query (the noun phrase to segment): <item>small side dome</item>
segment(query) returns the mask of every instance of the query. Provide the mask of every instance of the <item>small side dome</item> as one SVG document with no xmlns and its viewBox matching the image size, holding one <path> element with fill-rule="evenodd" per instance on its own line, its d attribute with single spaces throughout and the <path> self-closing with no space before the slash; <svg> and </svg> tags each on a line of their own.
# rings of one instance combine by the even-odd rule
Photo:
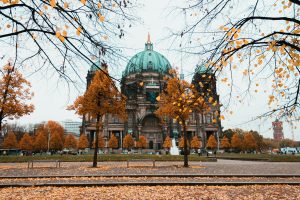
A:
<svg viewBox="0 0 300 200">
<path fill-rule="evenodd" d="M 212 68 L 208 68 L 202 64 L 203 65 L 196 65 L 195 73 L 202 74 L 213 74 L 213 72 Z"/>
<path fill-rule="evenodd" d="M 98 60 L 99 61 L 94 62 L 94 64 L 92 64 L 89 71 L 92 72 L 94 72 L 100 69 L 106 68 L 107 66 L 107 64 L 106 63 L 102 63 Z"/>
</svg>

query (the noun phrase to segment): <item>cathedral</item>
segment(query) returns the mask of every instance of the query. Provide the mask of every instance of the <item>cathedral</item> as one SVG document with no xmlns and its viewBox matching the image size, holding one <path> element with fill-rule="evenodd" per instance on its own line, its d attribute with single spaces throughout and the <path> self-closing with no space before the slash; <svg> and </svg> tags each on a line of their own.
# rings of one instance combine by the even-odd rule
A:
<svg viewBox="0 0 300 200">
<path fill-rule="evenodd" d="M 152 150 L 158 150 L 162 149 L 164 138 L 168 135 L 177 141 L 182 134 L 181 126 L 174 119 L 169 119 L 167 123 L 162 123 L 159 117 L 155 113 L 157 106 L 156 98 L 159 94 L 166 86 L 167 82 L 163 77 L 170 76 L 169 71 L 172 67 L 167 58 L 153 49 L 153 45 L 148 34 L 148 38 L 144 50 L 136 54 L 131 58 L 122 74 L 121 85 L 121 91 L 127 98 L 126 109 L 128 118 L 125 122 L 112 115 L 106 115 L 103 119 L 103 136 L 107 142 L 113 133 L 118 138 L 119 148 L 121 148 L 123 139 L 126 134 L 131 134 L 137 140 L 140 135 L 144 135 L 147 140 L 147 149 Z M 220 113 L 220 107 L 213 107 L 208 115 L 195 112 L 190 114 L 187 130 L 189 141 L 196 135 L 202 142 L 202 144 L 206 144 L 208 137 L 213 134 L 219 139 L 221 131 L 221 123 L 219 119 L 214 124 L 212 120 L 218 118 L 215 113 Z M 216 80 L 213 73 L 203 66 L 197 66 L 195 72 L 192 82 L 195 85 L 199 85 L 200 82 L 211 91 L 214 99 L 220 100 L 216 90 Z M 88 135 L 90 148 L 95 138 L 95 119 L 92 119 L 87 116 L 83 116 L 82 132 Z M 91 81 L 93 76 L 98 67 L 92 66 L 88 72 L 87 77 L 87 87 Z M 197 91 L 201 92 L 202 88 L 197 87 Z M 208 80 L 208 75 L 213 78 Z"/>
</svg>

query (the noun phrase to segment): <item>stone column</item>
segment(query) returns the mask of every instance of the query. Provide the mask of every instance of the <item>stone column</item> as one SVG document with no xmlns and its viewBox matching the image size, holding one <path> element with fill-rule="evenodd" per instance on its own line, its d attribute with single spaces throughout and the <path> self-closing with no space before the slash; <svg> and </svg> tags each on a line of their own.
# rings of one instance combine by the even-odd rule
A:
<svg viewBox="0 0 300 200">
<path fill-rule="evenodd" d="M 122 150 L 123 146 L 123 131 L 120 131 L 120 141 L 121 139 L 120 143 L 120 147 Z"/>
<path fill-rule="evenodd" d="M 140 125 L 138 125 L 138 137 L 137 135 L 138 139 L 137 137 L 138 140 L 141 133 L 142 126 Z"/>
<path fill-rule="evenodd" d="M 163 127 L 163 138 L 165 138 L 168 134 L 168 125 L 164 124 Z M 169 134 L 169 136 L 170 136 L 170 135 Z"/>
</svg>

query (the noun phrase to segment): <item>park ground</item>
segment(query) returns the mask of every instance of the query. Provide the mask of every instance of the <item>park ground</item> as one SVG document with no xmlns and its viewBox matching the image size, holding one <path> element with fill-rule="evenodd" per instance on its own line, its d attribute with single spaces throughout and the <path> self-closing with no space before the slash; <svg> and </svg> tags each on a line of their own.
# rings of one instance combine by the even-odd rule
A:
<svg viewBox="0 0 300 200">
<path fill-rule="evenodd" d="M 224 200 L 241 199 L 246 200 L 253 199 L 258 200 L 273 199 L 283 199 L 296 200 L 300 198 L 299 189 L 300 191 L 300 186 L 274 185 L 276 186 L 241 186 L 237 187 L 231 186 L 155 186 L 151 187 L 147 186 L 131 186 L 109 187 L 88 187 L 90 188 L 74 187 L 69 188 L 63 187 L 56 188 L 50 187 L 18 188 L 6 188 L 0 190 L 0 199 L 20 200 L 25 199 L 37 200 L 44 199 L 57 199 L 80 200 L 87 199 L 91 200 L 100 199 L 110 200 L 115 199 L 147 199 L 152 200 L 159 199 L 163 200 L 170 199 L 200 199 L 209 200 L 220 199 Z"/>
<path fill-rule="evenodd" d="M 47 160 L 51 159 L 60 160 L 66 162 L 92 162 L 93 158 L 93 154 L 75 155 L 61 155 L 57 154 L 51 155 L 41 154 L 37 154 L 33 156 L 0 156 L 0 163 L 13 163 L 26 162 L 32 160 Z M 293 155 L 267 154 L 249 154 L 251 153 L 246 154 L 242 153 L 243 154 L 235 153 L 222 153 L 215 155 L 219 159 L 241 160 L 250 161 L 257 161 L 280 162 L 300 162 L 300 154 Z M 98 161 L 119 161 L 123 162 L 129 159 L 153 159 L 157 161 L 163 161 L 167 162 L 172 161 L 183 161 L 183 156 L 179 155 L 178 156 L 172 155 L 159 155 L 137 154 L 102 154 L 98 156 Z M 205 155 L 199 156 L 196 154 L 192 154 L 188 157 L 190 161 L 201 161 L 203 162 L 212 161 L 215 156 L 213 155 L 209 155 L 209 158 Z"/>
<path fill-rule="evenodd" d="M 54 163 L 35 163 L 34 168 L 28 168 L 27 162 L 4 163 L 0 163 L 0 185 L 15 185 L 12 187 L 6 187 L 0 188 L 0 199 L 9 199 L 13 200 L 22 199 L 135 199 L 252 199 L 300 199 L 300 162 L 279 162 L 257 161 L 250 161 L 219 159 L 215 162 L 206 162 L 206 160 L 196 161 L 189 161 L 189 168 L 183 168 L 183 161 L 156 161 L 156 166 L 152 167 L 152 162 L 136 162 L 130 163 L 130 167 L 127 167 L 127 163 L 125 159 L 121 161 L 100 161 L 97 168 L 91 168 L 92 162 L 62 162 L 61 167 L 56 168 Z M 265 177 L 269 175 L 286 175 L 289 177 Z M 237 186 L 225 184 L 232 182 L 243 183 Z M 97 184 L 112 184 L 117 183 L 113 187 L 109 185 L 105 186 L 97 186 Z M 210 186 L 202 183 L 218 183 L 219 185 Z M 252 177 L 239 177 L 239 175 L 256 175 Z M 258 185 L 245 185 L 251 182 L 256 182 Z M 149 183 L 159 183 L 158 185 L 152 186 L 146 184 Z M 184 185 L 187 183 L 196 183 L 200 185 Z M 290 182 L 298 183 L 295 185 L 289 185 Z M 50 185 L 60 184 L 60 187 Z M 67 187 L 65 184 L 75 184 Z M 81 187 L 73 186 L 77 184 L 81 185 Z M 184 175 L 184 177 L 178 177 L 178 175 Z M 136 185 L 130 185 L 130 183 L 136 183 Z M 96 186 L 88 185 L 89 184 L 96 184 Z"/>
</svg>

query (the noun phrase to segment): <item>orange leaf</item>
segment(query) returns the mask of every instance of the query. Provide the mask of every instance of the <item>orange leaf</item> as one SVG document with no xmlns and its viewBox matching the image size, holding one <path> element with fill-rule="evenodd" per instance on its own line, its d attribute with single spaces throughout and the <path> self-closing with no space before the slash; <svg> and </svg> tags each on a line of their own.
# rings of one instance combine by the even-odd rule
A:
<svg viewBox="0 0 300 200">
<path fill-rule="evenodd" d="M 76 35 L 79 36 L 80 36 L 80 35 L 82 31 L 81 27 L 78 27 L 76 31 Z"/>
<path fill-rule="evenodd" d="M 50 5 L 53 9 L 56 5 L 56 0 L 50 0 Z"/>
</svg>

